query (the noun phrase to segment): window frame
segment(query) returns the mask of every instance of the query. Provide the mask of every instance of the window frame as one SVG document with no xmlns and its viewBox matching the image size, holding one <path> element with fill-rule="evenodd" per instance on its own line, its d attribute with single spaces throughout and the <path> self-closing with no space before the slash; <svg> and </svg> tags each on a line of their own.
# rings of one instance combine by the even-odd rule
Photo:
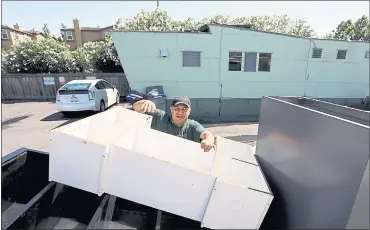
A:
<svg viewBox="0 0 370 230">
<path fill-rule="evenodd" d="M 272 64 L 271 65 L 272 59 L 272 53 L 262 52 L 258 52 L 258 56 L 257 54 L 258 59 L 256 60 L 258 60 L 256 69 L 257 71 L 255 72 L 271 72 L 271 68 Z M 260 66 L 261 54 L 267 54 L 269 55 L 268 59 L 269 61 L 268 66 L 269 64 L 269 69 L 267 70 L 260 70 Z"/>
<path fill-rule="evenodd" d="M 202 61 L 201 62 L 202 56 L 202 51 L 197 51 L 183 50 L 185 51 L 181 51 L 182 55 L 182 67 L 201 67 Z M 192 65 L 183 65 L 185 64 L 184 61 L 184 54 L 188 52 L 197 53 L 199 54 L 199 66 L 197 65 L 198 66 Z"/>
<path fill-rule="evenodd" d="M 338 48 L 337 53 L 336 59 L 339 60 L 345 60 L 347 57 L 348 50 L 344 49 L 339 49 Z M 345 58 L 338 58 L 338 56 L 340 52 L 345 52 L 344 57 Z"/>
<path fill-rule="evenodd" d="M 231 72 L 242 72 L 243 68 L 244 52 L 242 51 L 229 51 L 228 54 L 228 71 Z M 231 53 L 235 53 L 234 54 L 238 53 L 238 54 L 240 53 L 240 69 L 241 70 L 235 69 L 236 70 L 230 69 L 230 63 Z M 239 56 L 234 56 L 234 58 L 237 57 L 239 57 Z M 236 63 L 238 63 L 237 61 Z"/>
<path fill-rule="evenodd" d="M 323 55 L 323 48 L 318 48 L 316 47 L 312 49 L 311 58 L 314 59 L 322 59 Z M 321 52 L 320 57 L 314 57 L 314 51 L 316 50 L 321 50 Z"/>
<path fill-rule="evenodd" d="M 248 73 L 254 73 L 258 72 L 259 55 L 259 52 L 251 51 L 245 51 L 244 53 L 243 51 L 242 59 L 243 57 L 242 62 L 242 64 L 243 72 Z M 246 71 L 246 57 L 247 53 L 251 53 L 256 54 L 255 71 Z"/>
<path fill-rule="evenodd" d="M 105 31 L 107 32 L 104 32 L 104 39 L 107 39 L 109 35 L 109 31 Z"/>
<path fill-rule="evenodd" d="M 4 29 L 2 29 L 1 34 L 2 41 L 3 40 L 9 40 L 10 39 L 9 36 L 8 30 Z M 2 36 L 4 35 L 8 36 L 5 38 Z"/>
<path fill-rule="evenodd" d="M 366 50 L 365 53 L 365 58 L 370 58 L 370 50 Z"/>
<path fill-rule="evenodd" d="M 104 89 L 112 89 L 114 88 L 113 85 L 106 81 L 103 80 L 101 81 L 104 86 Z M 104 84 L 107 84 L 108 88 L 106 88 L 106 85 Z"/>
<path fill-rule="evenodd" d="M 74 40 L 73 37 L 73 32 L 71 31 L 65 31 L 66 39 L 68 41 L 73 41 Z M 70 35 L 69 34 L 70 32 Z M 70 37 L 70 40 L 69 38 Z"/>
<path fill-rule="evenodd" d="M 95 87 L 97 90 L 101 90 L 105 89 L 103 84 L 102 81 L 98 81 L 95 85 Z M 101 88 L 96 87 L 98 86 Z"/>
</svg>

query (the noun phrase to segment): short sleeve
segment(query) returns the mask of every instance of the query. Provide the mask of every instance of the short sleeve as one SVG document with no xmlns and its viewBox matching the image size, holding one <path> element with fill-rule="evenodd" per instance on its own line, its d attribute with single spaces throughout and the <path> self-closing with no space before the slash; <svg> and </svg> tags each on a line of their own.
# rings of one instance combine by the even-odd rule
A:
<svg viewBox="0 0 370 230">
<path fill-rule="evenodd" d="M 147 115 L 151 115 L 153 117 L 152 120 L 151 128 L 153 129 L 157 129 L 160 124 L 160 123 L 163 119 L 165 115 L 165 112 L 161 110 L 157 110 L 156 112 L 152 113 L 146 113 Z"/>
<path fill-rule="evenodd" d="M 201 142 L 200 135 L 205 131 L 207 130 L 200 124 L 200 123 L 196 121 L 192 121 L 192 122 L 191 126 L 192 124 L 193 136 L 194 140 L 192 141 Z"/>
</svg>

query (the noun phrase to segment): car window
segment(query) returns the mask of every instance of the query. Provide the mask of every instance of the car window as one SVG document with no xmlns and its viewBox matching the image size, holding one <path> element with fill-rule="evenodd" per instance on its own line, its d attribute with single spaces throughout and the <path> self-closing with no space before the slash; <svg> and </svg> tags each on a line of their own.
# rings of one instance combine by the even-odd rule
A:
<svg viewBox="0 0 370 230">
<path fill-rule="evenodd" d="M 71 84 L 66 84 L 59 90 L 61 91 L 65 91 L 78 90 L 76 91 L 81 90 L 88 90 L 91 85 L 91 83 L 69 83 Z"/>
<path fill-rule="evenodd" d="M 109 89 L 112 88 L 112 84 L 111 86 L 108 82 L 102 81 L 103 84 L 105 89 Z"/>
<path fill-rule="evenodd" d="M 100 81 L 96 83 L 95 87 L 98 89 L 104 89 L 105 88 L 101 81 Z"/>
</svg>

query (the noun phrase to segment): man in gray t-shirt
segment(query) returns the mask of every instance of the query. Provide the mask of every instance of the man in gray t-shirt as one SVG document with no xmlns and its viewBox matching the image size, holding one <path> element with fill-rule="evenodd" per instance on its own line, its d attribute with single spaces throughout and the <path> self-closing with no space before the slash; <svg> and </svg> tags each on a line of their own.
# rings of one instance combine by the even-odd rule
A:
<svg viewBox="0 0 370 230">
<path fill-rule="evenodd" d="M 178 96 L 173 99 L 170 107 L 171 113 L 167 113 L 164 111 L 156 109 L 155 105 L 152 101 L 148 100 L 142 100 L 134 103 L 133 108 L 136 112 L 144 113 L 153 116 L 151 128 L 156 130 L 180 137 L 200 143 L 202 149 L 207 152 L 211 150 L 214 146 L 214 138 L 211 132 L 205 130 L 205 129 L 201 124 L 194 120 L 188 118 L 190 114 L 191 110 L 191 102 L 187 97 L 183 96 Z"/>
</svg>

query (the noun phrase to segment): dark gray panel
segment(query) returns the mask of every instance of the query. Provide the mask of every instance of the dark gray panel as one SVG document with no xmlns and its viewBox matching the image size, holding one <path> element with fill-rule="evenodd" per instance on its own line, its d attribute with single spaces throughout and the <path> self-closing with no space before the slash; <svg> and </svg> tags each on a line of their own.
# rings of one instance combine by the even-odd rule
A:
<svg viewBox="0 0 370 230">
<path fill-rule="evenodd" d="M 244 66 L 244 72 L 256 72 L 257 55 L 257 53 L 253 53 L 247 52 L 249 53 L 245 53 Z"/>
<path fill-rule="evenodd" d="M 304 97 L 300 98 L 282 97 L 277 97 L 281 100 L 292 103 L 312 109 L 338 117 L 345 119 L 365 125 L 370 126 L 370 113 L 366 111 L 349 108 L 344 106 L 332 103 Z"/>
<path fill-rule="evenodd" d="M 184 51 L 182 52 L 183 58 L 183 67 L 200 67 L 201 63 L 200 56 L 201 58 L 201 52 L 195 51 Z"/>
<path fill-rule="evenodd" d="M 351 215 L 346 228 L 349 229 L 370 229 L 369 218 L 370 215 L 369 210 L 369 163 L 368 161 L 367 165 L 358 193 L 356 200 L 352 209 Z"/>
<path fill-rule="evenodd" d="M 273 211 L 269 211 L 265 219 L 266 223 L 284 213 L 283 228 L 293 229 L 304 228 L 338 228 L 342 229 L 346 227 L 369 157 L 369 127 L 343 120 L 268 97 L 262 99 L 256 155 L 267 178 L 273 189 L 275 204 L 281 205 Z"/>
</svg>

